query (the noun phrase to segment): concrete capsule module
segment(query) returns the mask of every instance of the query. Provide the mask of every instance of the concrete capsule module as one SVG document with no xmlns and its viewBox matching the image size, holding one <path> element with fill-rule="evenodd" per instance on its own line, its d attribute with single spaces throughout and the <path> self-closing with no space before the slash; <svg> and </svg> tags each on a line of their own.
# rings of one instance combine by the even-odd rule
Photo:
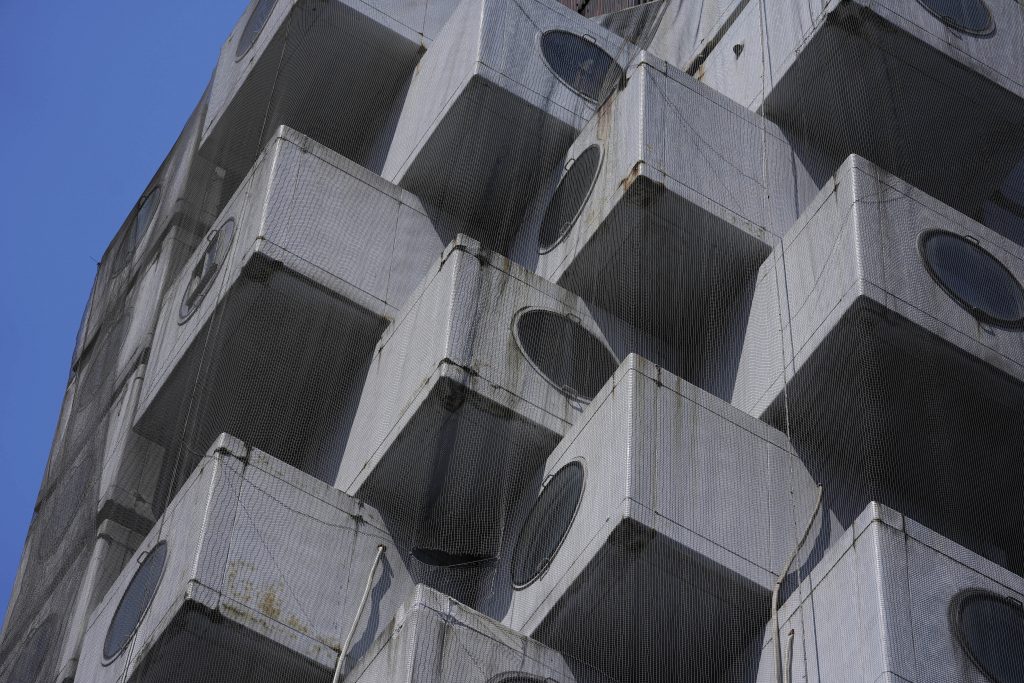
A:
<svg viewBox="0 0 1024 683">
<path fill-rule="evenodd" d="M 1024 682 L 1024 458 L 1024 4 L 1005 0 L 250 0 L 221 47 L 208 83 L 172 146 L 111 230 L 75 338 L 53 437 L 0 634 L 0 683 L 385 683 L 876 683 L 886 681 Z"/>
</svg>

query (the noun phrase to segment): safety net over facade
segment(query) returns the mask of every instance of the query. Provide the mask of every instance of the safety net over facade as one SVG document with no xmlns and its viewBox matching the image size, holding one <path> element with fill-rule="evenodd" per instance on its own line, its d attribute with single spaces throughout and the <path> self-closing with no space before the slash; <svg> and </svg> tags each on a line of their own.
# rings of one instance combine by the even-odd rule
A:
<svg viewBox="0 0 1024 683">
<path fill-rule="evenodd" d="M 656 0 L 641 5 L 597 0 L 567 6 L 552 0 L 253 0 L 224 44 L 205 95 L 105 252 L 79 332 L 64 402 L 0 641 L 0 682 L 451 682 L 465 683 L 1024 681 L 1024 64 L 1024 6 L 1015 0 Z"/>
</svg>

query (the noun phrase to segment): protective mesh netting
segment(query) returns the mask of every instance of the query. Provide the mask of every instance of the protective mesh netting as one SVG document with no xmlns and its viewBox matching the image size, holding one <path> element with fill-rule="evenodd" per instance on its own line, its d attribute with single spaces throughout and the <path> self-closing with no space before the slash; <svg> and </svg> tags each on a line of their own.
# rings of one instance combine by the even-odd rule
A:
<svg viewBox="0 0 1024 683">
<path fill-rule="evenodd" d="M 1021 507 L 1024 365 L 1024 6 L 1012 0 L 658 0 L 644 4 L 597 0 L 566 6 L 548 0 L 253 0 L 227 39 L 203 99 L 103 256 L 75 348 L 66 395 L 0 641 L 0 681 L 451 681 L 487 683 L 639 681 L 1024 681 L 1024 550 Z"/>
</svg>

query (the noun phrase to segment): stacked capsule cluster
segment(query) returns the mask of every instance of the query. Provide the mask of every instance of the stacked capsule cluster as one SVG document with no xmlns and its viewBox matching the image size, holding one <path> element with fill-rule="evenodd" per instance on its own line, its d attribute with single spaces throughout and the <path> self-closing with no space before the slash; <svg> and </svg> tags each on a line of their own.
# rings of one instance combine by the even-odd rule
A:
<svg viewBox="0 0 1024 683">
<path fill-rule="evenodd" d="M 1004 683 L 1024 680 L 1024 458 L 1024 66 L 1024 7 L 1014 0 L 662 0 L 565 6 L 551 0 L 253 0 L 226 41 L 203 99 L 103 256 L 79 333 L 61 415 L 0 642 L 0 681 L 16 683 L 221 681 L 517 683 L 878 681 Z"/>
</svg>

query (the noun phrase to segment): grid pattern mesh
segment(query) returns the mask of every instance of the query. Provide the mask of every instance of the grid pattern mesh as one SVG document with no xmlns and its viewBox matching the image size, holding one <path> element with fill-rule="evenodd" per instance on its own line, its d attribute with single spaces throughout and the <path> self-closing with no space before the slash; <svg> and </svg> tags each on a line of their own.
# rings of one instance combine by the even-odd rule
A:
<svg viewBox="0 0 1024 683">
<path fill-rule="evenodd" d="M 1024 383 L 1024 7 L 1012 0 L 722 0 L 631 2 L 528 0 L 253 0 L 224 44 L 205 95 L 103 256 L 78 336 L 65 398 L 0 641 L 0 681 L 471 681 L 480 683 L 670 681 L 1017 680 L 1024 669 L 1024 546 L 1020 538 Z"/>
</svg>

